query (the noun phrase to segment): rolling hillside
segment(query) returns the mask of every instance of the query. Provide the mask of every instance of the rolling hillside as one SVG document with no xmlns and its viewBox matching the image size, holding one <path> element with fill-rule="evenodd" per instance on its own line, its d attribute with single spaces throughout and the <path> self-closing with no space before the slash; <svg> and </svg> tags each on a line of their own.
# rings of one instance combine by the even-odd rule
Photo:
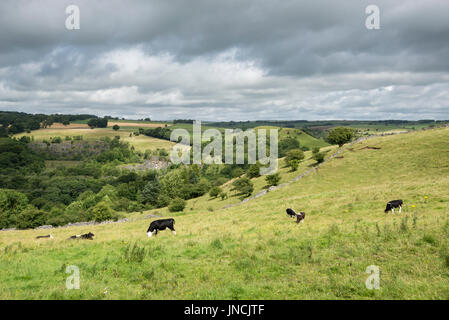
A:
<svg viewBox="0 0 449 320">
<path fill-rule="evenodd" d="M 27 136 L 34 137 L 34 141 L 38 141 L 49 140 L 53 137 L 60 137 L 63 139 L 67 136 L 82 136 L 84 141 L 91 141 L 98 140 L 103 137 L 108 137 L 113 138 L 116 136 L 121 136 L 122 141 L 126 141 L 135 147 L 137 151 L 154 150 L 160 148 L 164 148 L 168 151 L 174 144 L 172 142 L 143 135 L 135 136 L 134 135 L 130 137 L 130 133 L 134 131 L 135 127 L 125 127 L 117 131 L 112 130 L 112 128 L 98 128 L 94 129 L 86 128 L 75 128 L 77 124 L 73 124 L 73 127 L 61 128 L 57 127 L 53 128 L 41 129 L 33 131 L 30 133 L 23 133 L 15 135 L 15 137 L 19 138 L 23 136 Z"/>
<path fill-rule="evenodd" d="M 238 201 L 235 196 L 223 201 L 206 196 L 189 201 L 184 213 L 175 214 L 177 236 L 165 231 L 149 240 L 145 233 L 150 221 L 143 214 L 135 213 L 131 222 L 55 229 L 0 232 L 0 299 L 11 299 L 220 299 L 449 299 L 449 200 L 447 191 L 449 186 L 449 128 L 445 128 L 370 139 L 345 148 L 342 153 L 300 180 L 246 203 L 226 209 L 219 209 Z M 80 270 L 80 290 L 66 290 L 66 266 L 77 265 Z M 366 267 L 376 265 L 380 270 L 380 290 L 369 290 L 365 287 Z M 313 161 L 309 153 L 297 172 L 281 169 L 283 184 L 311 168 Z M 383 212 L 386 201 L 404 199 L 403 214 L 387 215 Z M 297 224 L 284 213 L 287 207 L 306 212 L 305 224 Z M 66 240 L 69 236 L 91 231 L 96 235 L 93 241 Z M 264 187 L 264 177 L 254 179 L 256 192 Z M 35 240 L 35 236 L 50 233 L 54 236 L 53 240 Z M 150 212 L 169 216 L 165 209 Z"/>
</svg>

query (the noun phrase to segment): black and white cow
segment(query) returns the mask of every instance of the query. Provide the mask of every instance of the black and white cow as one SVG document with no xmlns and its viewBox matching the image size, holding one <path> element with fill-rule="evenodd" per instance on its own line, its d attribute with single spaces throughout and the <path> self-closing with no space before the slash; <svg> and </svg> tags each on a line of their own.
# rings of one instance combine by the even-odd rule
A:
<svg viewBox="0 0 449 320">
<path fill-rule="evenodd" d="M 303 223 L 305 218 L 305 214 L 304 212 L 300 212 L 298 215 L 293 209 L 289 208 L 287 210 L 286 208 L 286 213 L 291 217 L 296 217 L 297 221 L 296 221 L 297 223 L 301 222 Z"/>
<path fill-rule="evenodd" d="M 171 230 L 174 235 L 176 235 L 176 230 L 175 232 L 174 226 L 175 220 L 171 218 L 167 219 L 163 219 L 152 221 L 147 231 L 148 238 L 149 236 L 150 238 L 153 234 L 157 235 L 158 231 L 161 231 L 166 229 L 167 228 Z"/>
<path fill-rule="evenodd" d="M 80 235 L 75 235 L 70 237 L 69 239 L 84 239 L 93 240 L 93 238 L 94 234 L 90 232 L 89 233 Z"/>
<path fill-rule="evenodd" d="M 53 237 L 50 233 L 49 235 L 41 236 L 37 236 L 36 239 L 47 238 L 53 239 Z"/>
<path fill-rule="evenodd" d="M 287 208 L 286 211 L 287 215 L 288 215 L 293 218 L 297 215 L 295 211 L 292 209 L 291 208 Z"/>
<path fill-rule="evenodd" d="M 399 213 L 401 213 L 402 205 L 403 205 L 403 201 L 399 199 L 400 200 L 393 200 L 388 202 L 386 206 L 385 213 L 389 213 L 387 212 L 390 211 L 394 214 L 394 208 L 399 208 Z"/>
<path fill-rule="evenodd" d="M 303 224 L 304 222 L 305 216 L 305 212 L 300 212 L 300 213 L 296 215 L 297 219 L 296 223 L 302 222 Z"/>
</svg>

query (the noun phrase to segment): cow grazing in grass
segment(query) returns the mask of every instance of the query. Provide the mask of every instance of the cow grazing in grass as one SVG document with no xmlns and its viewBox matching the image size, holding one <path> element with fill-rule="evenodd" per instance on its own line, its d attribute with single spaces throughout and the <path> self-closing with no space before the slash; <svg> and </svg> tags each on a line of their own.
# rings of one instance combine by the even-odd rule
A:
<svg viewBox="0 0 449 320">
<path fill-rule="evenodd" d="M 297 219 L 296 223 L 302 222 L 303 224 L 304 222 L 305 216 L 305 212 L 301 212 L 298 214 L 296 214 Z"/>
<path fill-rule="evenodd" d="M 295 211 L 292 209 L 291 208 L 287 208 L 286 211 L 287 215 L 288 215 L 293 218 L 297 215 Z"/>
<path fill-rule="evenodd" d="M 49 235 L 39 236 L 36 237 L 36 239 L 48 238 L 53 239 L 53 237 L 50 233 Z"/>
<path fill-rule="evenodd" d="M 84 239 L 93 240 L 93 238 L 94 234 L 90 232 L 89 233 L 80 235 L 75 235 L 70 237 L 69 239 Z"/>
<path fill-rule="evenodd" d="M 393 201 L 389 201 L 386 206 L 385 213 L 389 213 L 387 212 L 390 211 L 394 214 L 394 208 L 399 208 L 399 213 L 401 213 L 402 205 L 403 205 L 403 201 L 401 200 L 391 200 Z"/>
<path fill-rule="evenodd" d="M 171 218 L 169 219 L 163 219 L 152 221 L 147 231 L 148 238 L 149 236 L 150 238 L 153 234 L 157 235 L 158 231 L 161 231 L 166 229 L 167 228 L 171 230 L 174 235 L 176 235 L 176 230 L 175 232 L 174 226 L 175 220 Z"/>
<path fill-rule="evenodd" d="M 304 212 L 300 212 L 298 215 L 293 209 L 289 208 L 287 210 L 286 208 L 286 213 L 291 217 L 296 217 L 297 221 L 296 221 L 297 223 L 302 222 L 304 222 L 305 217 L 305 213 Z"/>
</svg>

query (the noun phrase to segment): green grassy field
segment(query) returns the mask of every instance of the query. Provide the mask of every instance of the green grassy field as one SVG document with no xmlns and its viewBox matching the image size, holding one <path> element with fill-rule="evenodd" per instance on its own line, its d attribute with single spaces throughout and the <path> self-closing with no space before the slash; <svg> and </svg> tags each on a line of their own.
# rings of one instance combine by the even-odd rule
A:
<svg viewBox="0 0 449 320">
<path fill-rule="evenodd" d="M 449 186 L 449 128 L 392 136 L 378 137 L 356 144 L 342 152 L 343 157 L 326 162 L 316 171 L 296 182 L 239 206 L 221 209 L 226 203 L 239 202 L 235 197 L 223 201 L 206 196 L 189 201 L 184 213 L 175 214 L 177 235 L 164 231 L 149 240 L 145 233 L 150 221 L 141 214 L 135 213 L 131 222 L 115 224 L 52 229 L 0 232 L 0 298 L 5 299 L 312 299 L 449 299 L 449 200 L 447 191 Z M 77 265 L 80 270 L 80 290 L 66 290 L 66 266 Z M 370 290 L 365 287 L 366 267 L 376 265 L 380 270 L 380 290 Z M 398 198 L 405 200 L 402 214 L 387 215 L 383 212 L 386 202 Z M 283 183 L 309 169 L 313 161 L 308 156 L 295 174 L 281 168 Z M 305 224 L 297 224 L 284 213 L 287 206 L 306 213 Z M 71 235 L 91 231 L 96 235 L 93 241 L 65 240 Z M 54 236 L 53 240 L 34 240 L 35 236 L 50 233 Z M 265 183 L 263 177 L 255 179 L 256 191 L 262 189 Z M 153 211 L 168 217 L 168 212 L 163 209 Z M 380 150 L 365 149 L 373 145 Z"/>
<path fill-rule="evenodd" d="M 135 147 L 136 150 L 144 152 L 146 150 L 152 150 L 164 148 L 169 151 L 174 144 L 169 141 L 146 136 L 144 135 L 135 136 L 129 137 L 130 133 L 134 131 L 130 128 L 122 129 L 115 131 L 110 128 L 82 129 L 68 129 L 59 128 L 55 129 L 41 129 L 27 133 L 16 134 L 15 137 L 27 136 L 34 137 L 34 141 L 41 141 L 45 140 L 49 141 L 53 137 L 60 137 L 64 140 L 65 136 L 83 136 L 83 140 L 89 141 L 98 140 L 103 137 L 108 137 L 113 138 L 119 135 L 122 141 L 126 141 Z"/>
</svg>

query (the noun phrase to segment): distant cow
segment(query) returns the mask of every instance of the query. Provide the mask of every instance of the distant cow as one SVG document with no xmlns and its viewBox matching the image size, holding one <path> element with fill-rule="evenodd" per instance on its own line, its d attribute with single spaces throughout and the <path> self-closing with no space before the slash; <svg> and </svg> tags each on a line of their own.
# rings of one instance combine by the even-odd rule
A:
<svg viewBox="0 0 449 320">
<path fill-rule="evenodd" d="M 50 233 L 49 235 L 39 236 L 36 237 L 36 239 L 47 238 L 53 239 L 53 237 Z"/>
<path fill-rule="evenodd" d="M 403 205 L 403 201 L 401 200 L 391 200 L 393 201 L 389 201 L 386 206 L 385 213 L 389 213 L 387 212 L 390 211 L 394 214 L 394 208 L 399 208 L 399 213 L 401 213 L 402 205 Z"/>
<path fill-rule="evenodd" d="M 286 213 L 291 217 L 296 217 L 297 221 L 296 221 L 297 223 L 302 222 L 304 222 L 305 217 L 305 213 L 304 212 L 300 212 L 298 215 L 293 209 L 289 208 L 287 210 L 286 208 Z"/>
<path fill-rule="evenodd" d="M 286 211 L 287 215 L 288 215 L 293 218 L 294 217 L 297 215 L 295 211 L 293 209 L 289 208 L 287 208 Z"/>
<path fill-rule="evenodd" d="M 161 231 L 166 229 L 166 228 L 170 229 L 173 233 L 175 236 L 176 234 L 176 230 L 175 232 L 174 226 L 175 220 L 171 218 L 169 219 L 163 219 L 152 221 L 147 231 L 148 238 L 149 236 L 150 238 L 153 234 L 157 235 L 158 231 Z"/>
<path fill-rule="evenodd" d="M 305 212 L 300 212 L 300 213 L 296 215 L 297 219 L 296 223 L 302 222 L 303 224 L 304 222 L 305 216 Z"/>
<path fill-rule="evenodd" d="M 80 235 L 75 235 L 70 237 L 69 239 L 84 239 L 93 240 L 94 234 L 90 232 L 89 233 Z"/>
</svg>

